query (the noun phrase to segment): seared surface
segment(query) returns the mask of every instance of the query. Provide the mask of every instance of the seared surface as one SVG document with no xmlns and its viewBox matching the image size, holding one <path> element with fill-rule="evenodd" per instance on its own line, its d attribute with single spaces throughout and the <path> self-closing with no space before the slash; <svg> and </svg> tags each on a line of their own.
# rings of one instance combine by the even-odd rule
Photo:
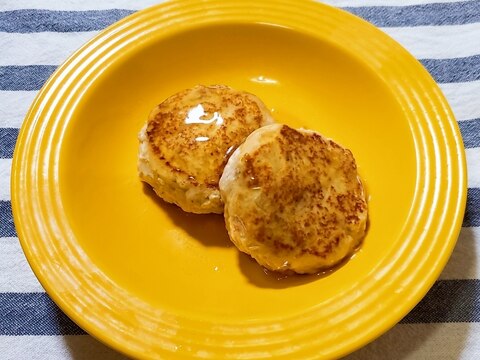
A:
<svg viewBox="0 0 480 360">
<path fill-rule="evenodd" d="M 221 85 L 214 86 L 198 86 L 180 92 L 170 97 L 152 110 L 146 125 L 139 135 L 140 142 L 139 167 L 140 177 L 154 188 L 157 194 L 165 200 L 179 205 L 183 210 L 196 213 L 223 213 L 223 206 L 218 187 L 218 182 L 228 158 L 252 131 L 273 121 L 267 108 L 256 96 Z"/>
<path fill-rule="evenodd" d="M 292 129 L 285 125 L 276 124 L 264 127 L 252 133 L 230 158 L 220 182 L 220 190 L 225 203 L 225 219 L 230 238 L 240 250 L 251 255 L 262 265 L 271 270 L 288 272 L 311 273 L 330 268 L 352 253 L 359 245 L 365 233 L 367 216 L 367 206 L 362 185 L 357 173 L 356 163 L 350 151 L 312 131 Z"/>
</svg>

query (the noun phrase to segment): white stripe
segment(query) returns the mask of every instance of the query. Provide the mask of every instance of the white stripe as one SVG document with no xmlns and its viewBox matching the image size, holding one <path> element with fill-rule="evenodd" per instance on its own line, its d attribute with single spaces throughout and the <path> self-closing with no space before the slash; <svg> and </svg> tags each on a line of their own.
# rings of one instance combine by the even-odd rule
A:
<svg viewBox="0 0 480 360">
<path fill-rule="evenodd" d="M 375 341 L 351 355 L 344 358 L 344 360 L 368 360 L 377 359 L 408 360 L 430 359 L 457 360 L 465 360 L 480 359 L 480 323 L 444 323 L 440 324 L 399 324 Z M 466 297 L 465 301 L 470 301 Z"/>
<path fill-rule="evenodd" d="M 480 43 L 479 39 L 480 33 L 480 23 L 471 23 L 473 24 L 440 26 L 397 27 L 387 28 L 380 28 L 385 32 L 401 44 L 417 58 L 421 59 L 430 58 L 440 59 L 449 58 L 466 57 L 480 54 Z"/>
<path fill-rule="evenodd" d="M 452 279 L 476 279 L 480 278 L 480 264 L 478 260 L 480 249 L 480 227 L 471 227 L 469 228 L 462 228 L 455 248 L 449 260 L 440 277 L 441 280 Z"/>
<path fill-rule="evenodd" d="M 0 127 L 20 128 L 26 114 L 37 92 L 35 91 L 0 91 Z"/>
<path fill-rule="evenodd" d="M 478 39 L 480 32 L 480 23 L 445 26 L 425 26 L 410 28 L 406 27 L 392 28 L 383 28 L 381 29 L 400 43 L 417 58 L 452 58 L 469 56 L 480 54 L 480 43 Z M 49 32 L 21 34 L 17 33 L 5 34 L 0 39 L 0 66 L 7 65 L 58 65 L 67 59 L 73 52 L 99 32 L 53 33 Z"/>
<path fill-rule="evenodd" d="M 10 200 L 10 177 L 11 171 L 12 159 L 0 159 L 0 200 Z"/>
<path fill-rule="evenodd" d="M 343 359 L 348 360 L 397 359 L 407 360 L 428 359 L 445 359 L 468 360 L 480 358 L 480 323 L 444 323 L 440 324 L 399 324 L 375 341 Z M 2 360 L 18 360 L 20 353 L 22 358 L 36 360 L 44 359 L 55 360 L 76 360 L 80 359 L 99 360 L 127 360 L 127 358 L 102 344 L 90 336 L 0 336 L 0 347 L 2 351 Z"/>
<path fill-rule="evenodd" d="M 17 360 L 21 359 L 38 360 L 116 360 L 128 360 L 126 357 L 96 340 L 92 337 L 88 335 L 80 336 L 0 336 L 1 359 L 6 360 Z"/>
<path fill-rule="evenodd" d="M 466 155 L 467 166 L 468 172 L 468 187 L 473 188 L 473 187 L 480 188 L 480 147 L 475 148 L 465 149 Z M 477 135 L 480 136 L 480 134 Z"/>
<path fill-rule="evenodd" d="M 458 121 L 480 118 L 480 103 L 479 99 L 480 89 L 480 81 L 471 81 L 473 82 L 439 84 L 440 87 L 447 99 Z"/>
<path fill-rule="evenodd" d="M 28 292 L 37 291 L 41 288 L 26 262 L 23 253 L 17 240 L 15 239 L 3 239 L 0 246 L 2 255 L 0 261 L 0 292 L 5 291 Z M 441 276 L 442 279 L 476 278 L 480 278 L 480 264 L 477 264 L 476 258 L 480 250 L 476 248 L 476 244 L 480 244 L 480 228 L 463 228 L 461 232 L 455 249 L 449 262 Z M 466 154 L 469 173 L 469 187 L 480 187 L 480 148 L 474 148 L 472 149 L 466 149 Z M 0 159 L 0 200 L 8 200 L 10 197 L 9 186 L 11 159 Z M 20 276 L 23 281 L 18 281 Z"/>
<path fill-rule="evenodd" d="M 480 358 L 480 323 L 449 323 L 447 324 L 398 324 L 380 338 L 354 353 L 344 358 L 344 360 L 397 359 L 407 360 L 428 359 L 445 359 L 468 360 Z M 44 359 L 55 360 L 77 360 L 81 359 L 98 360 L 127 360 L 127 358 L 102 344 L 90 336 L 0 336 L 0 347 L 2 351 L 2 360 L 18 360 L 21 353 L 22 358 L 36 360 Z"/>
<path fill-rule="evenodd" d="M 33 9 L 65 10 L 100 10 L 117 8 L 118 9 L 131 9 L 133 10 L 140 9 L 166 1 L 164 0 L 136 0 L 134 1 L 128 0 L 64 0 L 60 1 L 56 0 L 17 0 L 15 1 L 4 1 L 0 6 L 1 11 L 2 10 Z"/>
<path fill-rule="evenodd" d="M 468 173 L 468 188 L 480 188 L 480 148 L 475 148 L 465 149 Z M 0 159 L 0 200 L 10 200 L 10 179 L 11 173 L 12 159 Z"/>
<path fill-rule="evenodd" d="M 66 33 L 43 32 L 39 33 L 18 34 L 20 33 L 3 34 L 0 38 L 0 66 L 11 65 L 58 65 L 65 61 L 73 52 L 98 33 L 96 32 L 74 32 Z"/>
<path fill-rule="evenodd" d="M 18 238 L 1 238 L 0 245 L 0 292 L 44 292 L 44 290 L 33 273 L 24 255 L 19 242 Z"/>
<path fill-rule="evenodd" d="M 480 81 L 473 81 L 471 82 L 438 84 L 448 101 L 458 121 L 480 118 L 480 101 L 478 101 L 478 94 L 480 94 Z M 19 128 L 37 92 L 35 91 L 0 91 L 0 119 L 0 127 L 10 127 Z"/>
<path fill-rule="evenodd" d="M 456 119 L 460 121 L 480 118 L 480 101 L 478 101 L 478 94 L 480 94 L 480 81 L 474 81 L 470 82 L 438 84 L 446 97 L 455 115 Z M 0 119 L 0 127 L 9 127 L 20 128 L 27 111 L 37 92 L 35 91 L 0 91 Z"/>
</svg>

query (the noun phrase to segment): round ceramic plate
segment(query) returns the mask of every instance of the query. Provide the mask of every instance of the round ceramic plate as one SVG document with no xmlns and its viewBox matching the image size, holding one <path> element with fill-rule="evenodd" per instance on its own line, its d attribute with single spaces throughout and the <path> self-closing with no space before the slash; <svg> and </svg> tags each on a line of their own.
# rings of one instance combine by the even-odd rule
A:
<svg viewBox="0 0 480 360">
<path fill-rule="evenodd" d="M 109 27 L 80 49 L 59 68 L 41 90 L 31 108 L 20 133 L 13 165 L 12 199 L 15 222 L 25 254 L 46 291 L 67 315 L 93 336 L 124 353 L 137 358 L 259 358 L 270 357 L 290 359 L 329 358 L 342 356 L 369 342 L 398 322 L 426 293 L 446 263 L 459 233 L 466 199 L 465 161 L 461 138 L 454 117 L 438 87 L 419 63 L 394 41 L 373 26 L 343 11 L 309 1 L 237 1 L 212 0 L 171 2 L 139 12 Z M 238 252 L 228 239 L 222 216 L 188 214 L 157 199 L 149 187 L 141 184 L 136 171 L 137 135 L 151 108 L 175 92 L 199 84 L 220 84 L 255 93 L 267 104 L 278 121 L 292 126 L 314 129 L 350 148 L 355 156 L 369 195 L 369 229 L 363 245 L 353 258 L 329 275 L 279 277 L 267 273 L 247 256 Z"/>
</svg>

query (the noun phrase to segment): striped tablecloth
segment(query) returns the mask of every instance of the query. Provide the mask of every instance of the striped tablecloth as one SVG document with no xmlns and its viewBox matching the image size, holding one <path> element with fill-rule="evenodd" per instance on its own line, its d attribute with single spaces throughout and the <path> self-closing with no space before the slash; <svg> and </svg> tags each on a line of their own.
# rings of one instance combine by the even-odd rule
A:
<svg viewBox="0 0 480 360">
<path fill-rule="evenodd" d="M 421 303 L 396 326 L 382 337 L 347 358 L 352 360 L 365 359 L 480 359 L 480 1 L 421 0 L 328 0 L 329 4 L 343 8 L 373 23 L 402 44 L 423 64 L 437 81 L 453 109 L 463 134 L 468 166 L 468 202 L 462 230 L 452 257 L 439 279 Z M 74 324 L 54 305 L 36 279 L 29 267 L 21 250 L 12 219 L 9 186 L 13 151 L 18 131 L 26 112 L 36 93 L 55 68 L 77 48 L 105 27 L 136 10 L 152 5 L 159 1 L 97 0 L 0 0 L 0 359 L 123 359 L 124 357 L 93 339 Z"/>
</svg>

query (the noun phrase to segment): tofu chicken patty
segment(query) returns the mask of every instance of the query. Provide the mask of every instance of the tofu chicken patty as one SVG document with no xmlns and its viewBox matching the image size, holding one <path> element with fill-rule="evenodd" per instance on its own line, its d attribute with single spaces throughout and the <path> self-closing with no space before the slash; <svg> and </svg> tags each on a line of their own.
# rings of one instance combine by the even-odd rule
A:
<svg viewBox="0 0 480 360">
<path fill-rule="evenodd" d="M 224 215 L 229 236 L 239 250 L 250 255 L 261 265 L 270 270 L 288 273 L 314 273 L 333 267 L 354 252 L 361 242 L 366 230 L 367 216 L 367 205 L 362 184 L 357 172 L 357 166 L 351 151 L 313 131 L 293 129 L 285 125 L 273 124 L 254 131 L 237 149 L 229 159 L 219 184 L 225 207 Z"/>
<path fill-rule="evenodd" d="M 180 92 L 168 98 L 152 110 L 145 125 L 139 133 L 139 147 L 138 170 L 141 179 L 152 186 L 157 195 L 168 202 L 176 204 L 185 211 L 195 213 L 223 213 L 224 206 L 219 191 L 218 182 L 229 157 L 251 132 L 274 121 L 268 109 L 256 96 L 221 85 L 198 86 Z"/>
</svg>

